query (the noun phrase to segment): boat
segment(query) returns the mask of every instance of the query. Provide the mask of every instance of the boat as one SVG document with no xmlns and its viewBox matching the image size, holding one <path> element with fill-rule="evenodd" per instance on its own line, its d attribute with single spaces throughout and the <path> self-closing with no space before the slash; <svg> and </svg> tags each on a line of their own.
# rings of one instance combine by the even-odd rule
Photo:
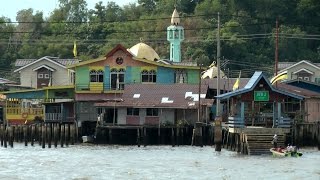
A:
<svg viewBox="0 0 320 180">
<path fill-rule="evenodd" d="M 94 141 L 94 137 L 92 136 L 82 136 L 82 142 L 85 143 L 93 143 Z"/>
<path fill-rule="evenodd" d="M 273 156 L 286 157 L 299 157 L 303 155 L 302 152 L 296 151 L 289 151 L 285 148 L 272 148 L 271 147 L 270 152 L 272 152 Z"/>
</svg>

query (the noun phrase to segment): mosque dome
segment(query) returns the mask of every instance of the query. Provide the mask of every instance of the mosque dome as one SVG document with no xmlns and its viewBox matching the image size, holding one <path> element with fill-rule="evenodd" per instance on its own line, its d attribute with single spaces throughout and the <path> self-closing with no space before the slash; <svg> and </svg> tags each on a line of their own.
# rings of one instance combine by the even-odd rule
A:
<svg viewBox="0 0 320 180">
<path fill-rule="evenodd" d="M 144 59 L 152 61 L 158 60 L 160 59 L 159 55 L 155 52 L 155 50 L 148 45 L 144 43 L 139 43 L 127 50 L 131 53 L 131 54 L 137 58 Z"/>
</svg>

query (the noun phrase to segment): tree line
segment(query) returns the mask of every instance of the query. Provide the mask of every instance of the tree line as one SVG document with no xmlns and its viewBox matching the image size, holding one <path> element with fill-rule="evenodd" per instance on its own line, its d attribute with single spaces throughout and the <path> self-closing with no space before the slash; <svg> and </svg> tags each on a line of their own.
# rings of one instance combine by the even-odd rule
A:
<svg viewBox="0 0 320 180">
<path fill-rule="evenodd" d="M 279 25 L 279 61 L 287 61 L 296 62 L 304 59 L 316 62 L 320 62 L 320 4 L 315 0 L 210 0 L 138 0 L 138 2 L 120 6 L 113 2 L 98 2 L 93 9 L 88 9 L 86 0 L 58 0 L 59 6 L 54 9 L 48 17 L 44 17 L 43 12 L 35 11 L 31 8 L 20 10 L 16 16 L 16 20 L 12 20 L 6 17 L 0 17 L 0 77 L 13 79 L 12 72 L 16 59 L 35 59 L 45 56 L 54 56 L 62 58 L 74 58 L 72 51 L 75 40 L 77 45 L 78 59 L 85 60 L 97 58 L 103 56 L 119 43 L 128 48 L 142 41 L 154 48 L 161 58 L 168 58 L 170 53 L 169 48 L 169 43 L 166 39 L 166 29 L 170 24 L 170 19 L 175 6 L 181 16 L 181 24 L 185 30 L 185 39 L 182 44 L 182 60 L 200 63 L 207 66 L 216 61 L 217 27 L 218 11 L 221 19 L 221 45 L 222 67 L 231 76 L 236 77 L 241 69 L 242 75 L 250 77 L 255 70 L 261 70 L 271 74 L 274 70 L 276 25 L 276 19 Z"/>
</svg>

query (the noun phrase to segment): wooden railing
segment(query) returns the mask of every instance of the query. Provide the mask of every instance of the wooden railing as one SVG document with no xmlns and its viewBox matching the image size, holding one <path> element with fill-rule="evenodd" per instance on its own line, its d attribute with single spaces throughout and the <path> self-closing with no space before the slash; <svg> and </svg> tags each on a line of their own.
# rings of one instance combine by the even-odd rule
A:
<svg viewBox="0 0 320 180">
<path fill-rule="evenodd" d="M 44 111 L 44 109 L 42 108 L 27 108 L 15 107 L 13 108 L 9 107 L 5 109 L 7 110 L 6 111 L 7 115 L 19 115 L 25 113 L 27 113 L 29 115 L 43 115 Z"/>
</svg>

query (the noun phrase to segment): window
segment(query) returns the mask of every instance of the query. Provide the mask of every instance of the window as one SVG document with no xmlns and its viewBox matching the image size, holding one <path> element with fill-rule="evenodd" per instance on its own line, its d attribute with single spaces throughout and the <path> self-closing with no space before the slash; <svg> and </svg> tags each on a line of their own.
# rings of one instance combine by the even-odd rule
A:
<svg viewBox="0 0 320 180">
<path fill-rule="evenodd" d="M 144 70 L 141 72 L 141 76 L 142 82 L 150 82 L 155 83 L 156 81 L 156 71 L 154 70 L 146 71 L 148 70 Z"/>
<path fill-rule="evenodd" d="M 139 109 L 137 108 L 127 108 L 127 115 L 132 116 L 139 116 Z"/>
<path fill-rule="evenodd" d="M 114 90 L 123 90 L 124 88 L 124 83 L 125 79 L 124 81 L 125 70 L 121 68 L 122 69 L 116 70 L 118 69 L 112 69 L 110 75 L 110 79 L 111 89 Z"/>
<path fill-rule="evenodd" d="M 173 31 L 171 29 L 169 32 L 169 39 L 172 39 L 173 35 Z"/>
<path fill-rule="evenodd" d="M 49 79 L 49 74 L 44 74 L 44 78 L 47 79 Z"/>
<path fill-rule="evenodd" d="M 38 74 L 38 78 L 43 78 L 43 74 Z"/>
<path fill-rule="evenodd" d="M 306 81 L 309 81 L 309 77 L 304 77 L 305 82 Z"/>
<path fill-rule="evenodd" d="M 179 69 L 175 71 L 175 83 L 187 83 L 187 75 L 186 71 L 182 69 Z"/>
<path fill-rule="evenodd" d="M 90 73 L 90 82 L 103 82 L 103 71 L 101 70 L 95 71 L 97 70 L 91 70 Z"/>
<path fill-rule="evenodd" d="M 147 108 L 146 111 L 147 109 L 146 114 L 148 116 L 158 116 L 158 109 L 154 108 Z"/>
<path fill-rule="evenodd" d="M 177 28 L 174 33 L 175 39 L 178 39 L 179 37 L 179 32 Z"/>
<path fill-rule="evenodd" d="M 315 83 L 320 84 L 320 78 L 315 78 Z"/>
<path fill-rule="evenodd" d="M 75 72 L 70 72 L 70 83 L 73 84 L 74 84 L 75 80 Z"/>
<path fill-rule="evenodd" d="M 118 57 L 117 59 L 116 57 L 116 62 L 119 66 L 120 65 L 123 63 L 123 58 L 122 57 Z"/>
</svg>

